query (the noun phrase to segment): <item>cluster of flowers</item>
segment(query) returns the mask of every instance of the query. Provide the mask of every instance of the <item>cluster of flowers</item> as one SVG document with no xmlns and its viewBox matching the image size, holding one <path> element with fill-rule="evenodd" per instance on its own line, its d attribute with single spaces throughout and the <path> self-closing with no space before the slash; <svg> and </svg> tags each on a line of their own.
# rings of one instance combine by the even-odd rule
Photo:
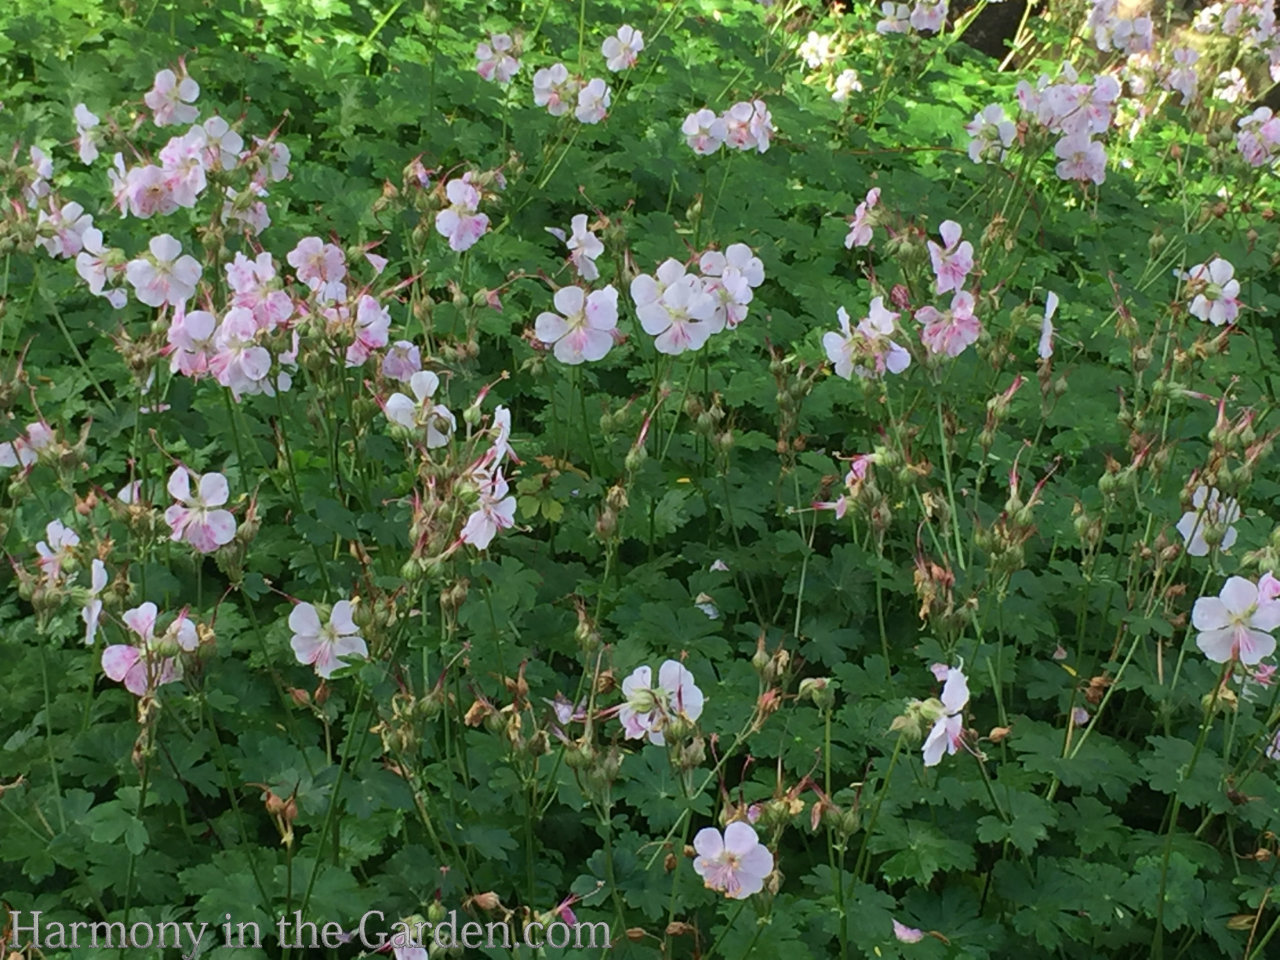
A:
<svg viewBox="0 0 1280 960">
<path fill-rule="evenodd" d="M 837 39 L 831 35 L 810 31 L 797 50 L 798 55 L 811 71 L 821 71 L 831 66 L 839 59 L 841 52 Z M 851 93 L 863 91 L 863 87 L 857 72 L 852 69 L 845 69 L 828 80 L 833 102 L 845 102 Z"/>
<path fill-rule="evenodd" d="M 654 276 L 642 274 L 633 279 L 629 289 L 643 330 L 655 338 L 655 349 L 671 356 L 701 348 L 713 334 L 735 327 L 745 319 L 754 289 L 764 281 L 763 265 L 746 244 L 731 244 L 725 252 L 707 251 L 697 260 L 701 275 L 687 272 L 687 266 L 672 258 L 660 264 Z M 577 286 L 562 287 L 554 296 L 555 312 L 544 312 L 536 319 L 535 334 L 539 341 L 552 349 L 558 361 L 573 365 L 602 359 L 622 337 L 618 329 L 617 290 L 611 285 L 589 293 Z M 567 241 L 578 258 L 580 274 L 596 273 L 593 259 L 604 247 L 585 227 L 585 217 L 575 219 L 575 237 Z"/>
<path fill-rule="evenodd" d="M 1070 64 L 1063 64 L 1061 82 L 1055 82 L 1042 73 L 1035 86 L 1024 80 L 1017 85 L 1017 95 L 1024 118 L 1038 124 L 1050 134 L 1061 136 L 1055 147 L 1057 176 L 1064 180 L 1092 181 L 1099 184 L 1105 180 L 1106 154 L 1102 143 L 1091 138 L 1106 133 L 1113 120 L 1112 106 L 1120 95 L 1120 83 L 1108 74 L 1098 75 L 1091 84 L 1080 82 L 1078 74 Z M 966 129 L 973 138 L 969 148 L 969 155 L 977 162 L 1002 160 L 1013 141 L 1016 128 L 1005 116 L 1004 110 L 992 105 L 979 112 Z"/>
<path fill-rule="evenodd" d="M 914 319 L 921 324 L 920 339 L 929 352 L 955 358 L 978 339 L 982 324 L 974 314 L 975 296 L 962 288 L 974 268 L 973 245 L 962 238 L 962 227 L 949 219 L 939 226 L 942 244 L 931 240 L 927 243 L 937 294 L 954 293 L 949 308 L 942 311 L 929 304 L 914 310 Z M 886 371 L 897 374 L 906 369 L 911 359 L 909 352 L 893 339 L 900 314 L 887 309 L 883 296 L 872 300 L 869 314 L 854 328 L 845 309 L 840 307 L 837 314 L 842 329 L 824 334 L 823 345 L 837 375 L 849 380 L 854 373 L 863 378 L 881 376 Z M 872 237 L 872 212 L 879 202 L 879 190 L 873 189 L 857 210 L 851 230 L 846 240 L 846 247 L 869 245 Z M 903 288 L 895 291 L 895 306 L 907 307 Z"/>
<path fill-rule="evenodd" d="M 534 103 L 545 108 L 551 116 L 561 117 L 573 106 L 575 118 L 583 124 L 597 124 L 606 118 L 611 103 L 612 93 L 604 79 L 598 77 L 589 79 L 571 74 L 563 62 L 558 62 L 551 66 L 538 70 L 533 77 Z M 608 70 L 615 73 L 629 69 L 635 65 L 639 54 L 644 48 L 643 33 L 629 25 L 622 25 L 614 36 L 607 37 L 600 48 Z"/>
<path fill-rule="evenodd" d="M 1276 116 L 1269 107 L 1258 107 L 1254 112 L 1240 120 L 1238 124 L 1239 130 L 1236 141 L 1239 153 L 1250 166 L 1257 167 L 1280 162 L 1280 116 Z"/>
<path fill-rule="evenodd" d="M 882 19 L 876 23 L 876 31 L 883 35 L 895 33 L 908 33 L 914 30 L 924 33 L 936 33 L 942 30 L 948 16 L 948 4 L 947 0 L 932 3 L 919 0 L 911 4 L 885 1 L 881 5 Z"/>
<path fill-rule="evenodd" d="M 1152 18 L 1145 14 L 1136 16 L 1122 15 L 1118 8 L 1118 0 L 1094 0 L 1088 23 L 1099 51 L 1105 52 L 1114 50 L 1133 54 L 1150 51 L 1154 44 L 1154 31 Z M 1137 12 L 1129 9 L 1129 13 Z"/>
<path fill-rule="evenodd" d="M 115 205 L 123 215 L 147 219 L 194 206 L 209 185 L 209 175 L 242 168 L 250 173 L 250 184 L 242 192 L 227 184 L 221 218 L 224 225 L 237 220 L 255 236 L 271 223 L 264 201 L 267 184 L 287 177 L 290 154 L 285 144 L 258 139 L 256 149 L 245 151 L 243 138 L 218 115 L 171 139 L 159 152 L 159 164 L 145 163 L 126 168 L 122 153 L 115 154 L 108 174 Z M 53 162 L 37 147 L 31 147 L 31 168 L 24 180 L 23 192 L 29 206 L 37 211 L 37 242 L 52 258 L 75 259 L 76 269 L 92 294 L 106 298 L 116 308 L 124 306 L 129 295 L 120 280 L 127 279 L 141 302 L 150 306 L 179 305 L 193 295 L 201 267 L 191 256 L 182 256 L 180 243 L 166 233 L 150 240 L 150 254 L 130 259 L 123 251 L 105 246 L 103 234 L 79 203 L 57 204 L 48 184 L 53 174 Z M 157 127 L 194 122 L 199 115 L 193 104 L 200 91 L 194 79 L 165 68 L 156 75 L 153 88 L 144 97 Z M 101 143 L 100 119 L 81 102 L 74 110 L 79 158 L 88 165 L 97 160 Z"/>
<path fill-rule="evenodd" d="M 775 131 L 770 114 L 764 102 L 758 100 L 738 102 L 719 116 L 706 107 L 686 116 L 681 128 L 687 144 L 697 155 L 705 156 L 713 154 L 723 145 L 740 150 L 756 149 L 760 153 L 767 151 Z"/>
<path fill-rule="evenodd" d="M 1218 35 L 1241 38 L 1240 51 L 1242 55 L 1263 54 L 1269 58 L 1270 73 L 1273 81 L 1280 82 L 1280 32 L 1277 28 L 1274 0 L 1227 0 L 1211 4 L 1198 11 L 1192 25 L 1194 30 L 1203 35 Z"/>
<path fill-rule="evenodd" d="M 159 240 L 176 247 L 176 241 L 162 237 L 152 241 L 155 282 L 167 284 L 167 302 L 176 305 L 168 333 L 171 371 L 197 379 L 210 374 L 238 400 L 245 394 L 272 394 L 290 389 L 293 380 L 288 369 L 296 362 L 299 336 L 296 324 L 310 315 L 332 336 L 340 336 L 346 344 L 345 358 L 347 367 L 358 367 L 387 342 L 391 315 L 375 298 L 363 292 L 352 301 L 348 298 L 346 259 L 341 249 L 316 237 L 304 237 L 287 256 L 299 282 L 307 286 L 312 296 L 298 304 L 284 289 L 271 253 L 263 251 L 252 260 L 240 253 L 225 267 L 231 295 L 220 318 L 210 310 L 186 311 L 183 304 L 194 288 L 193 283 L 174 294 L 173 271 L 156 246 Z M 376 270 L 386 262 L 370 256 Z"/>
</svg>

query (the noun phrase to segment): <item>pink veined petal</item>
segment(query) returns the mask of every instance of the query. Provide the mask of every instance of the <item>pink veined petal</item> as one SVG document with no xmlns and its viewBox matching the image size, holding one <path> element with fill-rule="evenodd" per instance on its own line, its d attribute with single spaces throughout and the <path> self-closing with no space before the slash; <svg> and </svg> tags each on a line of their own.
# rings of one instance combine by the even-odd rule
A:
<svg viewBox="0 0 1280 960">
<path fill-rule="evenodd" d="M 229 497 L 229 489 L 226 477 L 219 473 L 206 473 L 201 477 L 199 485 L 199 497 L 205 506 L 219 506 L 226 503 Z"/>
<path fill-rule="evenodd" d="M 214 510 L 207 515 L 206 526 L 214 544 L 219 547 L 229 543 L 235 536 L 237 525 L 232 513 L 226 510 Z"/>
<path fill-rule="evenodd" d="M 296 634 L 313 637 L 319 636 L 322 628 L 316 608 L 312 604 L 303 602 L 296 605 L 291 612 L 288 621 L 290 629 Z"/>
<path fill-rule="evenodd" d="M 592 328 L 602 331 L 609 331 L 617 326 L 617 290 L 611 285 L 607 285 L 604 289 L 593 292 L 586 299 L 585 313 L 587 322 Z"/>
<path fill-rule="evenodd" d="M 948 250 L 956 246 L 962 235 L 962 228 L 956 221 L 948 220 L 941 223 L 939 227 L 939 233 L 943 240 L 946 248 Z"/>
<path fill-rule="evenodd" d="M 1270 656 L 1276 650 L 1276 639 L 1269 634 L 1255 629 L 1243 628 L 1237 638 L 1238 644 L 1238 655 L 1242 664 L 1251 666 Z"/>
<path fill-rule="evenodd" d="M 158 611 L 155 604 L 149 601 L 137 607 L 125 612 L 122 616 L 123 621 L 129 629 L 143 638 L 150 638 L 153 634 Z"/>
<path fill-rule="evenodd" d="M 128 691 L 139 697 L 146 695 L 150 688 L 149 665 L 145 657 L 138 656 L 123 677 L 123 683 Z M 172 678 L 172 670 L 171 661 L 167 660 L 153 668 L 156 674 L 156 686 Z"/>
<path fill-rule="evenodd" d="M 317 636 L 311 635 L 297 634 L 291 638 L 291 646 L 299 663 L 310 665 L 316 663 L 325 652 L 328 644 Z"/>
<path fill-rule="evenodd" d="M 137 648 L 130 645 L 112 645 L 105 648 L 101 656 L 101 663 L 103 671 L 111 680 L 119 682 L 123 680 L 127 673 L 134 665 L 140 656 Z"/>
<path fill-rule="evenodd" d="M 1257 629 L 1269 632 L 1280 626 L 1280 602 L 1266 598 L 1266 594 L 1259 590 L 1259 605 L 1251 617 L 1250 622 L 1251 626 Z M 1264 574 L 1264 582 L 1266 578 Z"/>
</svg>

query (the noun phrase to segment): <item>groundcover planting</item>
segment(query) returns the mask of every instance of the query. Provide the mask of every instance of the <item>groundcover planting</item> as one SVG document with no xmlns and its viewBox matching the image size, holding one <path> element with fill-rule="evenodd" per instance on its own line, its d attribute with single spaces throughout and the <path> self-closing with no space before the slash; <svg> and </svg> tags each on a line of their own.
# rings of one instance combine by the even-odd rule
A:
<svg viewBox="0 0 1280 960">
<path fill-rule="evenodd" d="M 1280 604 L 1276 401 L 1280 40 L 1272 2 L 977 4 L 382 0 L 9 0 L 0 13 L 0 506 L 0 891 L 8 957 L 773 958 L 1248 958 L 1280 957 L 1280 680 L 1275 673 Z"/>
</svg>

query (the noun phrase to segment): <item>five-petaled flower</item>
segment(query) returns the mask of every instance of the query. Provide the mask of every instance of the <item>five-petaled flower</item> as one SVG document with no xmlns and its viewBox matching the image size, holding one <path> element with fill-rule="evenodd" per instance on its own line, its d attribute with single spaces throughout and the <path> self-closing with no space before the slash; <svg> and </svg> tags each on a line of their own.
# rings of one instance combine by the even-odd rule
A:
<svg viewBox="0 0 1280 960">
<path fill-rule="evenodd" d="M 167 486 L 168 491 L 178 502 L 166 509 L 164 516 L 172 531 L 171 537 L 173 541 L 185 540 L 201 553 L 209 553 L 230 542 L 235 537 L 236 523 L 230 511 L 221 508 L 228 500 L 229 490 L 226 478 L 220 473 L 195 474 L 184 466 L 178 466 L 170 476 Z M 198 490 L 192 494 L 191 485 L 194 479 Z"/>
<path fill-rule="evenodd" d="M 559 313 L 543 312 L 536 318 L 535 333 L 540 342 L 553 346 L 554 356 L 564 364 L 574 365 L 603 358 L 614 343 L 613 333 L 618 320 L 617 291 L 611 284 L 602 289 L 588 293 L 578 286 L 563 287 L 554 294 L 554 305 Z"/>
<path fill-rule="evenodd" d="M 944 245 L 940 245 L 932 240 L 927 242 L 933 270 L 937 283 L 937 294 L 962 290 L 965 280 L 974 267 L 972 244 L 968 241 L 961 241 L 962 227 L 955 221 L 947 220 L 940 225 L 939 232 Z"/>
<path fill-rule="evenodd" d="M 155 76 L 153 87 L 144 97 L 144 102 L 153 112 L 155 125 L 159 127 L 192 123 L 198 116 L 198 108 L 190 105 L 199 97 L 200 88 L 194 79 L 184 73 L 180 78 L 172 69 L 161 69 Z"/>
<path fill-rule="evenodd" d="M 323 624 L 315 606 L 307 602 L 298 603 L 290 613 L 288 624 L 293 633 L 291 646 L 299 663 L 313 665 L 317 675 L 326 680 L 342 665 L 345 658 L 355 657 L 368 658 L 368 649 L 353 618 L 353 604 L 347 600 L 342 600 L 333 605 L 327 623 Z"/>
<path fill-rule="evenodd" d="M 1231 263 L 1221 258 L 1215 258 L 1210 261 L 1191 268 L 1184 276 L 1194 294 L 1189 310 L 1192 315 L 1215 326 L 1234 322 L 1239 313 L 1240 305 L 1238 298 L 1240 284 L 1234 277 L 1234 269 Z"/>
<path fill-rule="evenodd" d="M 1196 600 L 1192 612 L 1192 623 L 1198 632 L 1197 645 L 1212 662 L 1223 663 L 1236 658 L 1246 666 L 1255 665 L 1276 651 L 1276 640 L 1270 633 L 1280 625 L 1280 601 L 1260 597 L 1258 586 L 1243 577 L 1233 576 L 1226 581 L 1218 597 L 1202 597 Z"/>
<path fill-rule="evenodd" d="M 765 878 L 773 871 L 774 861 L 772 853 L 760 842 L 755 830 L 750 824 L 739 820 L 728 824 L 723 833 L 712 827 L 703 828 L 695 836 L 693 845 L 697 855 L 693 866 L 707 888 L 724 893 L 729 899 L 744 899 L 763 890 Z"/>
<path fill-rule="evenodd" d="M 169 234 L 162 234 L 149 241 L 150 256 L 134 259 L 127 264 L 125 272 L 126 279 L 135 288 L 137 299 L 148 306 L 159 307 L 168 304 L 176 306 L 191 298 L 202 273 L 202 266 L 193 256 L 182 254 L 182 244 Z"/>
<path fill-rule="evenodd" d="M 644 48 L 643 32 L 625 24 L 618 29 L 617 35 L 606 38 L 602 45 L 601 53 L 606 59 L 606 66 L 612 72 L 619 72 L 635 65 L 638 55 Z"/>
</svg>

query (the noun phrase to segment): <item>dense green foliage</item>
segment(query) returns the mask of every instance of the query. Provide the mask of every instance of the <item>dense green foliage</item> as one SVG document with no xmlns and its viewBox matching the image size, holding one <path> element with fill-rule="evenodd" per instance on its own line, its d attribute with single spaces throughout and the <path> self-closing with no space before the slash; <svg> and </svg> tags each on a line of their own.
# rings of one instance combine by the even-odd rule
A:
<svg viewBox="0 0 1280 960">
<path fill-rule="evenodd" d="M 1246 164 L 1234 140 L 1248 107 L 1213 96 L 1213 75 L 1236 64 L 1257 87 L 1258 67 L 1237 37 L 1201 37 L 1201 90 L 1185 108 L 1154 81 L 1116 101 L 1103 184 L 1059 179 L 1052 136 L 1024 116 L 1004 163 L 972 163 L 964 126 L 990 102 L 1018 120 L 1016 85 L 1071 61 L 1087 80 L 1125 65 L 1090 41 L 1085 6 L 1031 19 L 1005 71 L 958 40 L 964 19 L 939 34 L 877 35 L 878 10 L 726 1 L 548 3 L 18 0 L 0 13 L 0 143 L 19 145 L 0 170 L 8 201 L 0 227 L 0 445 L 43 420 L 59 438 L 33 464 L 4 470 L 0 530 L 11 564 L 0 572 L 0 897 L 47 920 L 274 922 L 295 912 L 351 930 L 369 909 L 396 917 L 546 920 L 567 897 L 578 920 L 610 923 L 615 957 L 1264 957 L 1277 948 L 1277 690 L 1262 663 L 1210 662 L 1189 619 L 1195 600 L 1280 567 L 1272 447 L 1280 248 L 1274 166 Z M 32 144 L 53 157 L 52 194 L 81 205 L 129 260 L 167 232 L 205 267 L 193 308 L 223 313 L 232 256 L 268 250 L 277 266 L 308 235 L 340 246 L 352 276 L 391 311 L 390 339 L 415 342 L 456 422 L 447 445 L 412 444 L 383 410 L 399 384 L 369 362 L 344 366 L 349 339 L 294 282 L 299 342 L 290 390 L 244 395 L 170 368 L 171 310 L 91 296 L 73 264 L 47 255 L 23 192 Z M 185 128 L 156 129 L 140 96 L 180 58 L 199 85 L 199 113 L 289 148 L 289 179 L 268 184 L 271 225 L 254 238 L 219 221 L 223 189 L 246 180 L 221 171 L 196 207 L 145 219 L 113 212 L 107 171 L 117 150 L 131 168 Z M 744 321 L 678 357 L 657 353 L 628 293 L 635 275 L 744 242 L 765 268 Z M 596 363 L 561 364 L 533 332 L 555 289 L 576 282 L 557 230 L 585 212 L 604 245 L 594 289 L 615 285 L 624 340 Z M 146 601 L 197 624 L 199 650 L 182 652 L 183 677 L 137 696 L 103 674 L 103 648 L 133 642 L 120 618 Z M 950 219 L 972 243 L 979 339 L 953 358 L 926 350 L 914 309 L 943 308 L 926 245 Z M 688 846 L 700 829 L 748 817 L 777 865 L 761 894 L 738 901 L 703 886 Z M 624 678 L 681 659 L 707 700 L 701 716 L 668 730 L 666 747 L 623 736 Z M 228 478 L 237 538 L 208 556 L 169 536 L 166 483 L 178 464 Z M 856 324 L 876 296 L 893 309 L 911 366 L 876 378 L 838 377 L 822 341 L 843 305 Z M 482 551 L 457 539 L 481 492 L 471 470 L 492 440 L 497 404 L 510 410 L 515 522 Z M 290 611 L 351 599 L 368 652 L 322 682 L 291 650 Z M 777 130 L 768 149 L 694 154 L 679 131 L 687 114 L 760 98 Z M 613 88 L 607 120 L 589 125 L 533 105 L 531 76 L 558 60 Z M 961 748 L 926 768 L 919 742 L 944 712 L 931 664 L 962 669 L 970 687 Z M 434 227 L 446 181 L 475 171 L 490 229 L 462 253 Z M 1235 267 L 1240 316 L 1217 327 L 1192 315 L 1185 271 L 1219 257 Z M 1202 484 L 1240 502 L 1234 543 L 1209 522 L 1207 555 L 1190 556 L 1176 526 Z M 494 31 L 521 35 L 520 69 L 508 86 L 477 74 L 475 47 Z M 644 31 L 645 47 L 629 72 L 607 73 L 599 47 L 624 22 Z M 86 168 L 71 145 L 76 103 L 104 118 L 102 157 Z M 111 576 L 96 645 L 82 643 L 93 557 Z M 78 532 L 58 576 L 36 560 L 53 519 Z M 845 247 L 850 217 L 878 187 L 871 245 Z M 796 53 L 811 29 L 833 38 L 833 58 L 815 70 Z M 1060 297 L 1051 357 L 1037 356 L 1047 293 Z M 259 951 L 209 944 L 204 957 L 289 956 L 270 934 Z M 833 101 L 834 78 L 849 68 L 863 87 Z M 894 920 L 925 933 L 913 944 L 895 935 Z M 558 696 L 582 715 L 557 718 Z"/>
</svg>

